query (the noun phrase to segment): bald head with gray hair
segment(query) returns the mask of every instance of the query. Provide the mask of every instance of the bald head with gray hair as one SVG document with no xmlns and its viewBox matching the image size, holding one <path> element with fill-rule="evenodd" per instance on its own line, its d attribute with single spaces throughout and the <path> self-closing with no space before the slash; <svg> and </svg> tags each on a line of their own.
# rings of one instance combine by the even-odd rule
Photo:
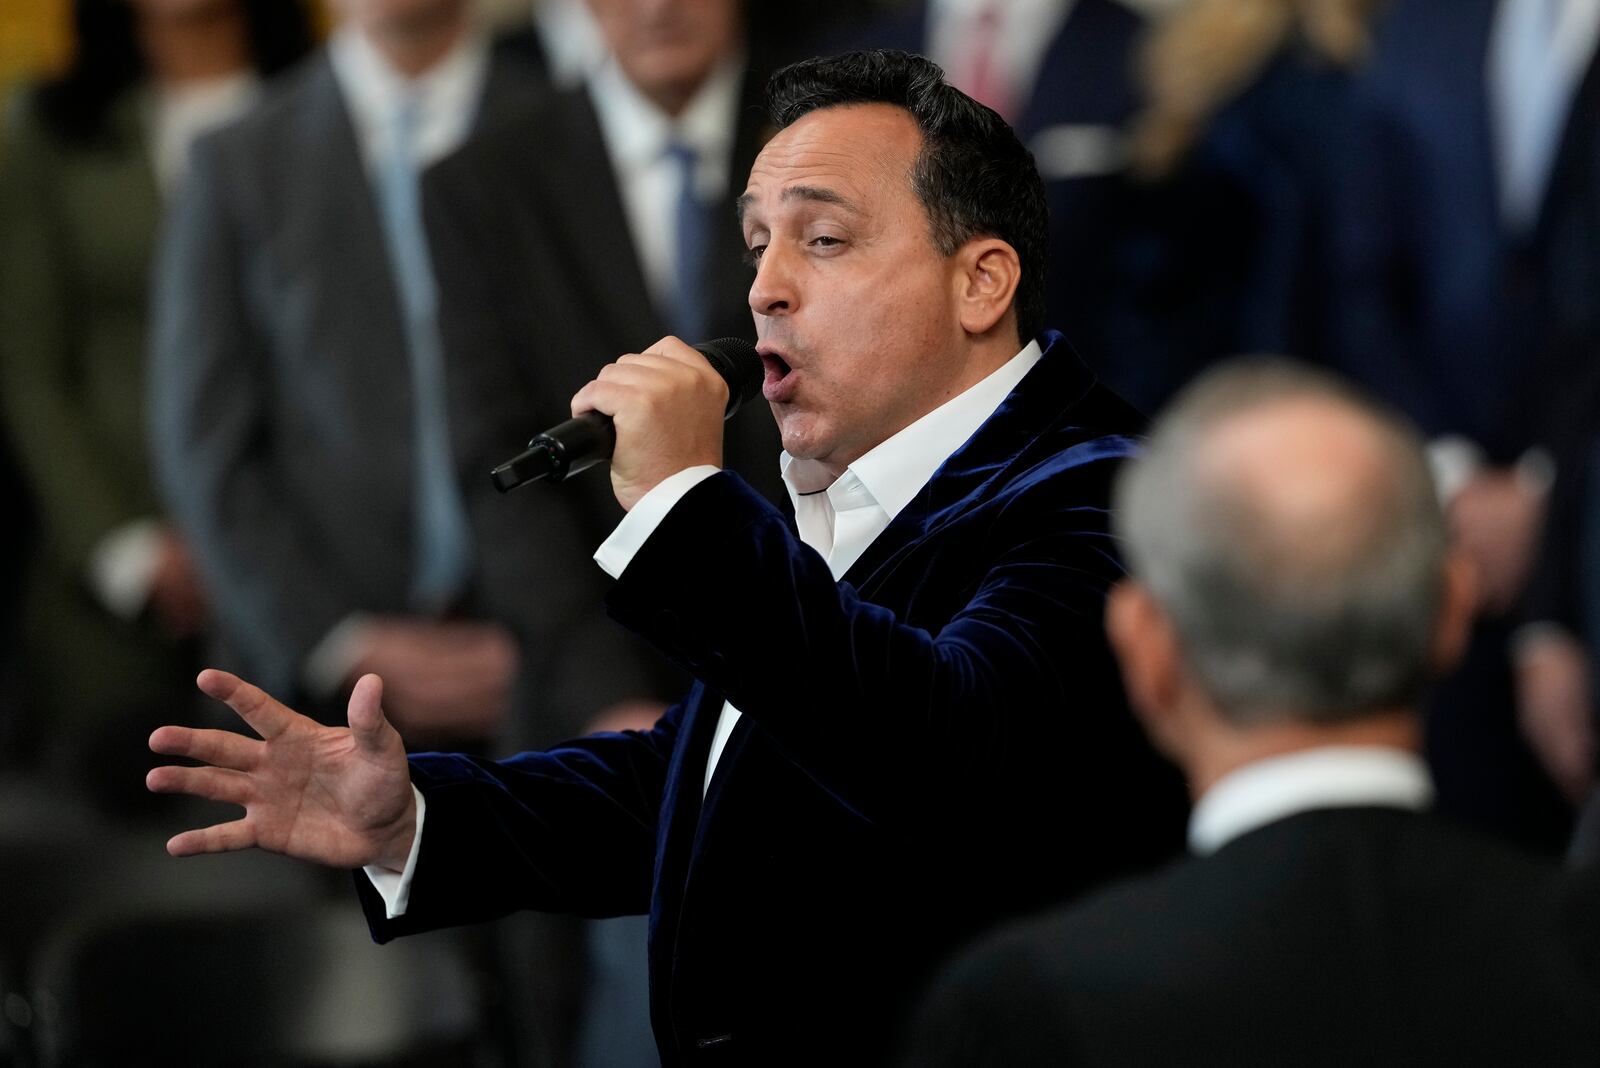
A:
<svg viewBox="0 0 1600 1068">
<path fill-rule="evenodd" d="M 1415 706 L 1436 668 L 1435 640 L 1444 594 L 1447 529 L 1420 440 L 1412 427 L 1330 376 L 1287 361 L 1251 360 L 1230 364 L 1199 379 L 1158 419 L 1145 452 L 1121 472 L 1114 501 L 1114 523 L 1133 575 L 1171 620 L 1187 670 L 1226 722 L 1245 728 L 1289 720 L 1331 724 Z"/>
</svg>

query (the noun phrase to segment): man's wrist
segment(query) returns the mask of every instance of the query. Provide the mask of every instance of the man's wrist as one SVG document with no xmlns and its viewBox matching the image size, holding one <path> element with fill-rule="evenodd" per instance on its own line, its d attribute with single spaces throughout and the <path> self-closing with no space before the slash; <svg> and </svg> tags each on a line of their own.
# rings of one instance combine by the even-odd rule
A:
<svg viewBox="0 0 1600 1068">
<path fill-rule="evenodd" d="M 413 783 L 412 787 L 413 801 L 410 811 L 408 839 L 403 826 L 392 838 L 391 845 L 380 860 L 364 866 L 363 871 L 384 902 L 387 919 L 394 919 L 405 914 L 409 905 L 409 895 L 419 854 L 427 802 Z"/>
<path fill-rule="evenodd" d="M 637 501 L 594 555 L 595 562 L 613 578 L 620 578 L 628 565 L 645 542 L 676 504 L 694 487 L 721 470 L 713 465 L 697 465 L 680 471 L 661 481 Z"/>
</svg>

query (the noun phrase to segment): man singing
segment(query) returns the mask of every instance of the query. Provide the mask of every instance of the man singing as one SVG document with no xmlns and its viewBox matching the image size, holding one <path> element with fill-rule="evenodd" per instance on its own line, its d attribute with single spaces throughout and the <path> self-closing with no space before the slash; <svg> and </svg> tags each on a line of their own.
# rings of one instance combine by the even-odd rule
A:
<svg viewBox="0 0 1600 1068">
<path fill-rule="evenodd" d="M 1127 710 L 1101 630 L 1106 590 L 1120 575 L 1107 522 L 1110 480 L 1143 421 L 1095 382 L 1057 334 L 1040 340 L 1046 224 L 1041 184 L 1030 157 L 1001 118 L 945 84 L 936 65 L 901 53 L 869 52 L 803 62 L 778 72 L 768 88 L 776 134 L 756 159 L 739 206 L 755 272 L 750 295 L 795 525 L 719 465 L 726 385 L 693 349 L 674 337 L 609 365 L 573 398 L 573 411 L 600 410 L 616 423 L 612 486 L 628 514 L 595 557 L 615 579 L 608 610 L 694 675 L 695 687 L 649 731 L 599 735 L 499 762 L 437 753 L 410 758 L 381 711 L 381 680 L 368 676 L 351 696 L 348 730 L 319 727 L 230 675 L 203 673 L 201 689 L 231 705 L 264 740 L 167 726 L 152 736 L 152 749 L 214 766 L 152 770 L 148 785 L 244 805 L 243 819 L 175 836 L 174 856 L 254 846 L 353 868 L 378 940 L 529 908 L 602 916 L 649 912 L 653 1027 L 666 1064 L 871 1062 L 884 1056 L 906 1003 L 942 956 L 992 923 L 1162 857 L 1182 836 L 1182 784 L 1145 743 Z"/>
</svg>

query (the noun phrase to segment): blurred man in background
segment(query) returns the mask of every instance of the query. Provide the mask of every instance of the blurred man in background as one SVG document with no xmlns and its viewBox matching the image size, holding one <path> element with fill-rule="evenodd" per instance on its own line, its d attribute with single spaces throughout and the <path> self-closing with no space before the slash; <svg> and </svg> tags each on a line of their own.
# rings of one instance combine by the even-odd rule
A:
<svg viewBox="0 0 1600 1068">
<path fill-rule="evenodd" d="M 515 706 L 517 738 L 555 738 L 576 730 L 596 708 L 647 689 L 622 650 L 600 643 L 575 656 L 595 592 L 587 575 L 566 565 L 583 546 L 583 521 L 559 498 L 498 499 L 484 473 L 531 434 L 532 389 L 520 368 L 444 342 L 440 282 L 458 267 L 431 249 L 423 225 L 422 172 L 541 89 L 544 80 L 522 60 L 498 54 L 471 21 L 465 0 L 344 0 L 330 45 L 246 122 L 199 146 L 186 209 L 170 217 L 161 263 L 153 351 L 153 439 L 163 486 L 216 593 L 218 623 L 242 662 L 292 692 L 335 705 L 357 676 L 375 668 L 394 678 L 396 715 L 409 737 L 485 741 L 504 730 Z"/>
<path fill-rule="evenodd" d="M 485 747 L 544 744 L 582 732 L 600 709 L 660 694 L 661 684 L 643 649 L 605 621 L 588 555 L 598 519 L 583 495 L 529 491 L 510 498 L 495 493 L 486 473 L 540 429 L 550 387 L 521 354 L 475 344 L 450 296 L 487 251 L 433 242 L 426 228 L 425 171 L 548 90 L 548 68 L 527 43 L 494 44 L 474 22 L 467 0 L 339 0 L 328 46 L 242 123 L 199 145 L 184 211 L 170 215 L 161 259 L 153 346 L 152 437 L 163 486 L 214 591 L 218 624 L 241 665 L 325 710 L 336 709 L 360 674 L 375 670 L 390 680 L 395 719 L 410 745 Z M 572 923 L 531 923 L 496 933 L 492 950 L 508 986 L 521 1048 L 559 1057 L 579 993 L 580 930 Z M 493 227 L 505 210 L 491 205 L 486 222 Z"/>
<path fill-rule="evenodd" d="M 1472 622 L 1474 568 L 1450 542 L 1420 442 L 1409 428 L 1324 377 L 1283 363 L 1224 369 L 1194 385 L 1158 423 L 1147 451 L 1119 478 L 1114 515 L 1134 575 L 1111 594 L 1106 623 L 1133 701 L 1150 736 L 1185 769 L 1197 801 L 1188 830 L 1194 859 L 998 937 L 955 965 L 925 1006 L 910 1065 L 1113 1065 L 1588 1064 L 1600 1059 L 1600 886 L 1427 815 L 1433 788 L 1421 759 L 1418 703 L 1426 684 L 1460 655 Z"/>
<path fill-rule="evenodd" d="M 264 81 L 300 58 L 311 45 L 307 15 L 297 4 L 267 0 L 82 0 L 75 9 L 76 53 L 67 71 L 20 94 L 9 114 L 0 169 L 0 417 L 40 524 L 18 600 L 23 712 L 6 756 L 43 764 L 58 783 L 89 791 L 119 815 L 140 798 L 123 789 L 140 761 L 140 736 L 182 702 L 209 620 L 208 598 L 187 542 L 157 499 L 147 459 L 144 405 L 150 266 L 163 206 L 184 209 L 183 179 L 194 138 L 241 115 L 261 94 Z"/>
<path fill-rule="evenodd" d="M 541 98 L 486 129 L 464 151 L 432 171 L 427 183 L 432 238 L 456 268 L 441 279 L 446 291 L 444 328 L 452 348 L 502 354 L 540 385 L 529 419 L 546 426 L 567 417 L 567 400 L 611 354 L 639 349 L 667 333 L 692 340 L 750 333 L 745 252 L 732 226 L 734 183 L 749 167 L 765 135 L 765 120 L 756 105 L 763 78 L 754 68 L 765 48 L 747 39 L 742 0 L 591 0 L 610 57 L 591 69 L 579 85 Z M 728 462 L 775 500 L 783 499 L 776 468 L 777 438 L 768 419 L 730 422 Z M 584 495 L 598 521 L 590 533 L 597 543 L 615 522 L 602 479 L 589 479 L 564 491 Z"/>
<path fill-rule="evenodd" d="M 1341 365 L 1360 382 L 1413 418 L 1426 434 L 1455 537 L 1480 568 L 1482 607 L 1472 645 L 1460 670 L 1444 682 L 1427 720 L 1427 750 L 1442 809 L 1528 845 L 1558 852 L 1570 831 L 1573 806 L 1592 782 L 1593 729 L 1589 711 L 1569 684 L 1578 655 L 1549 628 L 1515 634 L 1538 549 L 1562 410 L 1594 356 L 1561 341 L 1574 325 L 1593 320 L 1600 305 L 1587 267 L 1600 238 L 1583 220 L 1593 199 L 1592 131 L 1600 122 L 1600 77 L 1595 76 L 1600 6 L 1586 0 L 1399 0 L 1384 14 L 1361 85 L 1363 114 L 1335 278 Z"/>
</svg>

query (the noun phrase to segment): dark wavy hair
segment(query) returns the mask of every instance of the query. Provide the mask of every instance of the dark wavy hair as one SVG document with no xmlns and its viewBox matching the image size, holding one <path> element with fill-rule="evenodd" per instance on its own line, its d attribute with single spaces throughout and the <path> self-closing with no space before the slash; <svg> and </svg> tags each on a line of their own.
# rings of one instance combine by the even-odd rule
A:
<svg viewBox="0 0 1600 1068">
<path fill-rule="evenodd" d="M 61 76 L 41 86 L 32 102 L 48 128 L 67 140 L 91 140 L 102 131 L 108 110 L 120 94 L 146 77 L 149 70 L 138 44 L 135 12 L 126 0 L 75 0 L 73 10 L 76 47 L 70 67 Z M 257 71 L 267 77 L 297 62 L 313 45 L 312 25 L 302 0 L 239 0 L 247 21 L 251 55 Z"/>
<path fill-rule="evenodd" d="M 1021 277 L 1015 299 L 1020 339 L 1031 340 L 1043 327 L 1046 285 L 1048 216 L 1042 183 L 1032 156 L 1002 117 L 945 82 L 941 68 L 923 57 L 895 50 L 869 50 L 801 61 L 778 70 L 768 82 L 767 103 L 772 122 L 780 131 L 814 110 L 851 104 L 884 103 L 907 110 L 921 131 L 922 147 L 912 172 L 912 186 L 927 213 L 935 246 L 947 257 L 974 236 L 993 236 L 1010 244 L 1019 254 Z"/>
</svg>

